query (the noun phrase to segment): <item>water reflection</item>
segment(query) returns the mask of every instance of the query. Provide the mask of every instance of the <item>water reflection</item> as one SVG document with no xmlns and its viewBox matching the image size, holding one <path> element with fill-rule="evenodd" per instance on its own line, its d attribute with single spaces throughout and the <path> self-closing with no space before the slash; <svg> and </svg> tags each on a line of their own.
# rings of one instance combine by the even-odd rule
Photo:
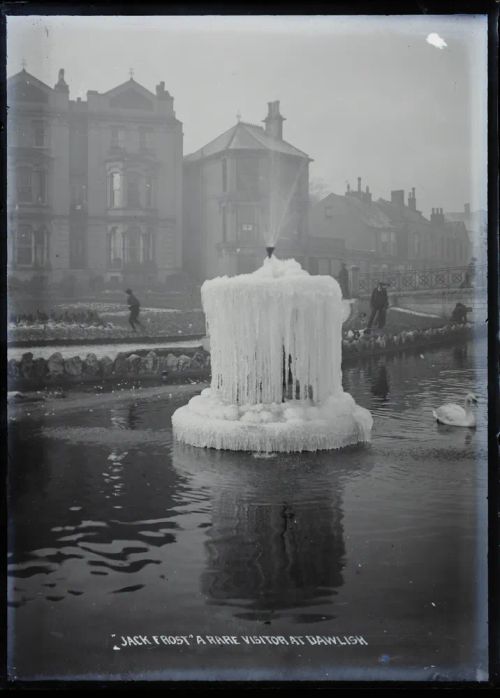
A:
<svg viewBox="0 0 500 698">
<path fill-rule="evenodd" d="M 342 501 L 344 477 L 355 477 L 357 454 L 353 451 L 341 459 L 338 454 L 282 454 L 266 458 L 254 457 L 250 454 L 204 450 L 176 444 L 173 451 L 173 463 L 176 470 L 191 476 L 191 486 L 209 489 L 211 497 L 211 525 L 206 532 L 206 567 L 201 577 L 201 587 L 209 603 L 233 606 L 240 610 L 234 615 L 241 618 L 264 620 L 277 617 L 286 609 L 295 611 L 295 621 L 326 620 L 326 615 L 298 611 L 332 598 L 343 583 L 342 571 L 345 563 L 345 550 Z"/>
<path fill-rule="evenodd" d="M 382 402 L 386 402 L 390 389 L 387 367 L 385 362 L 380 362 L 373 374 L 371 378 L 371 391 L 374 396 L 382 398 Z"/>
</svg>

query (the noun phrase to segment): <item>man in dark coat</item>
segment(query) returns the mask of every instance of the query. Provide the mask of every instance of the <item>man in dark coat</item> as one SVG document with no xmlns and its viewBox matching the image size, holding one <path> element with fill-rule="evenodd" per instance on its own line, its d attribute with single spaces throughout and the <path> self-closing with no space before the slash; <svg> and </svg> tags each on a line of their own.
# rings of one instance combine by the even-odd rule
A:
<svg viewBox="0 0 500 698">
<path fill-rule="evenodd" d="M 385 326 L 386 312 L 389 305 L 387 292 L 384 286 L 380 281 L 375 289 L 373 290 L 370 303 L 371 307 L 371 314 L 367 326 L 367 330 L 370 330 L 374 321 L 377 318 L 378 327 L 381 329 Z"/>
<path fill-rule="evenodd" d="M 338 277 L 338 281 L 341 288 L 343 298 L 346 299 L 350 298 L 349 287 L 349 274 L 345 263 L 342 262 L 340 271 Z"/>
<path fill-rule="evenodd" d="M 138 318 L 140 310 L 140 303 L 133 293 L 131 289 L 126 290 L 127 297 L 127 301 L 130 311 L 129 322 L 134 332 L 136 331 L 136 324 L 142 329 L 144 329 L 143 325 L 139 322 Z"/>
</svg>

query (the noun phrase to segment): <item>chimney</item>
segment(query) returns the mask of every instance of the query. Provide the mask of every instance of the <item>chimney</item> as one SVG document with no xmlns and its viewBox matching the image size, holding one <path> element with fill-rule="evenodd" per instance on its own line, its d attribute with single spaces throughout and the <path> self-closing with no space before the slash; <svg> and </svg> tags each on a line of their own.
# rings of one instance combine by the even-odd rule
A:
<svg viewBox="0 0 500 698">
<path fill-rule="evenodd" d="M 430 219 L 431 223 L 437 226 L 443 226 L 445 222 L 443 210 L 442 208 L 433 208 L 432 211 Z"/>
<path fill-rule="evenodd" d="M 358 187 L 357 191 L 360 192 L 361 192 L 361 177 L 358 177 L 357 180 L 358 183 Z"/>
<path fill-rule="evenodd" d="M 415 188 L 414 186 L 408 196 L 408 208 L 414 211 L 416 211 L 416 201 L 415 192 Z"/>
<path fill-rule="evenodd" d="M 60 91 L 69 93 L 69 88 L 64 78 L 64 69 L 60 68 L 58 74 L 58 81 L 55 86 L 54 89 Z"/>
<path fill-rule="evenodd" d="M 470 203 L 466 203 L 465 205 L 464 203 L 464 210 L 465 216 L 466 218 L 470 218 Z"/>
<path fill-rule="evenodd" d="M 391 203 L 402 208 L 404 207 L 404 190 L 395 190 L 391 191 Z"/>
<path fill-rule="evenodd" d="M 277 100 L 273 102 L 268 102 L 268 113 L 266 117 L 263 121 L 265 124 L 265 131 L 268 136 L 277 140 L 283 140 L 283 122 L 285 119 L 280 113 L 279 106 L 280 102 Z"/>
</svg>

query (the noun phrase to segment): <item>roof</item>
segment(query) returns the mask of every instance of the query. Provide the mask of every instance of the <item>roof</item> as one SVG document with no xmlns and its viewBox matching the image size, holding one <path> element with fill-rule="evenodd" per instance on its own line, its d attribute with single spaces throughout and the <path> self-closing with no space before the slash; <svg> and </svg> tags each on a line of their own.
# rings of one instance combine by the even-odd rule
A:
<svg viewBox="0 0 500 698">
<path fill-rule="evenodd" d="M 426 227 L 430 226 L 429 220 L 424 217 L 421 212 L 412 209 L 405 205 L 401 206 L 392 202 L 379 198 L 377 202 L 377 205 L 391 221 L 394 225 L 398 226 L 404 223 L 410 223 L 416 226 L 422 226 Z"/>
<path fill-rule="evenodd" d="M 26 101 L 43 102 L 48 103 L 50 94 L 54 93 L 51 87 L 23 69 L 8 78 L 7 81 L 8 101 Z"/>
<path fill-rule="evenodd" d="M 260 151 L 269 151 L 304 158 L 311 160 L 307 154 L 283 140 L 275 139 L 267 135 L 263 127 L 245 122 L 238 122 L 237 124 L 195 152 L 186 156 L 184 161 L 189 162 L 196 161 L 211 157 L 227 151 L 239 151 L 243 150 Z"/>
<path fill-rule="evenodd" d="M 385 229 L 393 227 L 390 218 L 380 209 L 376 203 L 364 201 L 355 196 L 343 196 L 331 193 L 314 206 L 332 206 L 339 215 L 355 216 L 369 227 Z"/>
</svg>

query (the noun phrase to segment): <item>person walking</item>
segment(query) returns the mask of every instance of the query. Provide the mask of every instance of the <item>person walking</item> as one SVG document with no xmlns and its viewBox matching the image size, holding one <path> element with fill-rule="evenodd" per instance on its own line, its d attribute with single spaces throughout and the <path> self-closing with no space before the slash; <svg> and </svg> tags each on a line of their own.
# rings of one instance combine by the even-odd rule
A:
<svg viewBox="0 0 500 698">
<path fill-rule="evenodd" d="M 349 274 L 345 263 L 342 262 L 340 271 L 338 277 L 338 281 L 341 288 L 343 298 L 346 299 L 350 298 L 349 285 Z"/>
<path fill-rule="evenodd" d="M 136 332 L 136 325 L 138 325 L 141 329 L 145 329 L 138 319 L 140 311 L 140 303 L 136 296 L 133 293 L 131 289 L 126 289 L 127 299 L 127 303 L 130 309 L 129 322 L 134 332 Z"/>
<path fill-rule="evenodd" d="M 380 330 L 385 326 L 386 312 L 389 305 L 387 292 L 383 283 L 379 282 L 373 291 L 370 302 L 371 308 L 371 312 L 367 327 L 367 332 L 370 331 L 374 321 L 377 319 L 377 323 Z"/>
</svg>

